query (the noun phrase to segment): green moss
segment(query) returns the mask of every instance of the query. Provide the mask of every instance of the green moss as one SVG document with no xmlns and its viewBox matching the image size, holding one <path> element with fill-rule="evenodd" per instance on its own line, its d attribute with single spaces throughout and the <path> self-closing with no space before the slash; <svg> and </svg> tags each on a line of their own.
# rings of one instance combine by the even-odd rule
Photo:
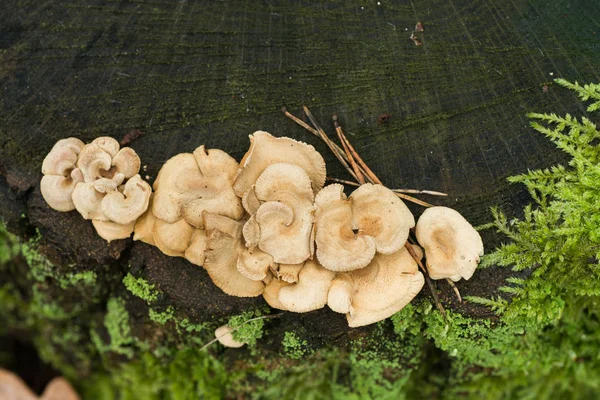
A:
<svg viewBox="0 0 600 400">
<path fill-rule="evenodd" d="M 167 310 L 161 312 L 157 311 L 152 308 L 149 309 L 149 316 L 151 320 L 160 324 L 163 325 L 174 318 L 174 308 L 170 306 L 165 309 Z"/>
<path fill-rule="evenodd" d="M 285 332 L 282 342 L 284 349 L 284 354 L 288 357 L 295 359 L 299 359 L 303 357 L 307 352 L 307 344 L 306 340 L 300 339 L 295 332 Z"/>
<path fill-rule="evenodd" d="M 248 347 L 255 347 L 258 339 L 260 339 L 263 335 L 264 319 L 260 318 L 265 313 L 261 310 L 254 310 L 252 311 L 248 311 L 230 318 L 227 324 L 233 329 L 232 335 L 235 340 L 246 343 Z"/>
<path fill-rule="evenodd" d="M 125 307 L 124 301 L 120 298 L 109 298 L 107 305 L 107 312 L 104 319 L 104 327 L 108 333 L 109 341 L 105 343 L 95 329 L 90 332 L 91 338 L 97 349 L 101 353 L 111 352 L 129 357 L 133 357 L 134 353 L 133 345 L 135 341 L 131 334 L 131 329 L 129 323 L 129 315 Z"/>
<path fill-rule="evenodd" d="M 160 293 L 159 291 L 155 289 L 155 285 L 148 283 L 145 279 L 141 278 L 135 278 L 130 272 L 123 278 L 123 282 L 125 286 L 131 293 L 140 298 L 144 300 L 149 304 L 157 300 Z"/>
</svg>

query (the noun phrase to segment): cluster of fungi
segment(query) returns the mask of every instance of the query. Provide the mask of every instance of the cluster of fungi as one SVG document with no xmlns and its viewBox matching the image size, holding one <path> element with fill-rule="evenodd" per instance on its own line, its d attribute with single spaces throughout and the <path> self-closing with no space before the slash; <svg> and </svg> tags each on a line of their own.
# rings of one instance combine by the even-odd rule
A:
<svg viewBox="0 0 600 400">
<path fill-rule="evenodd" d="M 103 136 L 86 145 L 74 138 L 59 140 L 43 162 L 41 191 L 48 204 L 58 211 L 76 210 L 86 219 L 91 220 L 99 235 L 108 241 L 130 237 L 157 247 L 165 254 L 184 258 L 206 270 L 214 283 L 228 295 L 244 297 L 262 296 L 272 308 L 302 313 L 327 306 L 336 312 L 345 314 L 350 327 L 359 327 L 381 321 L 399 311 L 420 292 L 427 277 L 421 260 L 424 255 L 429 278 L 455 281 L 471 278 L 483 252 L 483 244 L 477 231 L 455 210 L 445 207 L 428 207 L 417 222 L 402 199 L 415 199 L 385 187 L 357 155 L 336 123 L 343 150 L 326 138 L 327 143 L 357 181 L 355 191 L 346 197 L 343 184 L 335 183 L 326 186 L 326 169 L 323 157 L 310 145 L 285 137 L 276 137 L 260 130 L 250 135 L 250 148 L 239 163 L 225 152 L 200 146 L 192 153 L 178 154 L 164 163 L 152 187 L 139 177 L 140 159 L 130 147 L 119 148 L 117 140 Z M 320 126 L 313 129 L 304 124 L 311 132 L 323 135 Z M 408 239 L 412 229 L 417 240 Z"/>
</svg>

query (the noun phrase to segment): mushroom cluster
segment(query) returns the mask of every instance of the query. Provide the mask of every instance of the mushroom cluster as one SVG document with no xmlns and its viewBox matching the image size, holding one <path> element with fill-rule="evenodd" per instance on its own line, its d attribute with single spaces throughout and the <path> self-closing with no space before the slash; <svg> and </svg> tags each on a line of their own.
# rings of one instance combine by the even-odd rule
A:
<svg viewBox="0 0 600 400">
<path fill-rule="evenodd" d="M 109 242 L 113 240 L 127 238 L 132 234 L 136 220 L 147 210 L 152 188 L 138 174 L 141 163 L 140 159 L 133 149 L 126 147 L 121 149 L 119 143 L 111 137 L 100 137 L 85 145 L 81 140 L 74 138 L 63 139 L 58 141 L 44 160 L 42 166 L 43 177 L 40 185 L 41 193 L 50 207 L 59 211 L 77 210 L 84 218 L 90 220 L 99 235 Z"/>
<path fill-rule="evenodd" d="M 483 245 L 478 233 L 457 211 L 444 207 L 431 207 L 424 212 L 415 227 L 415 218 L 397 194 L 380 184 L 363 183 L 347 198 L 342 185 L 334 184 L 324 187 L 326 174 L 324 159 L 312 146 L 286 137 L 274 137 L 266 132 L 258 131 L 250 136 L 250 148 L 239 163 L 225 152 L 200 146 L 192 153 L 177 154 L 163 165 L 151 189 L 137 174 L 141 162 L 133 150 L 119 147 L 114 139 L 100 138 L 87 145 L 74 138 L 58 141 L 43 164 L 42 194 L 50 206 L 60 211 L 76 209 L 87 219 L 91 219 L 99 234 L 107 240 L 127 237 L 134 231 L 134 239 L 156 246 L 166 255 L 183 257 L 206 270 L 216 286 L 231 296 L 250 297 L 262 295 L 267 303 L 274 308 L 295 312 L 308 312 L 328 305 L 333 311 L 345 314 L 350 327 L 364 326 L 388 318 L 409 303 L 423 288 L 425 277 L 419 269 L 420 259 L 425 255 L 428 274 L 433 279 L 470 279 L 483 253 Z M 419 243 L 424 249 L 407 241 L 413 227 Z"/>
</svg>

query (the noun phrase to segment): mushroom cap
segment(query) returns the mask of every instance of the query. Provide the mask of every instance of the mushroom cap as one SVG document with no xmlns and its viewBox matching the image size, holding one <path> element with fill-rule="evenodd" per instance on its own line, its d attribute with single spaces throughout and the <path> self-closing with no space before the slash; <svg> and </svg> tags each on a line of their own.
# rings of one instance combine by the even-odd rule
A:
<svg viewBox="0 0 600 400">
<path fill-rule="evenodd" d="M 190 246 L 195 229 L 183 219 L 180 220 L 174 223 L 170 223 L 160 219 L 156 218 L 154 223 L 153 232 L 153 240 L 158 248 L 165 254 L 172 256 L 179 256 L 183 257 L 188 247 Z"/>
<path fill-rule="evenodd" d="M 254 216 L 249 220 L 244 228 L 244 233 L 248 248 L 252 248 L 257 244 L 261 250 L 273 256 L 274 261 L 278 263 L 296 264 L 301 263 L 312 256 L 310 243 L 313 220 L 313 195 L 310 178 L 304 170 L 298 165 L 285 163 L 275 163 L 264 169 L 250 193 L 253 191 L 260 204 Z"/>
<path fill-rule="evenodd" d="M 79 400 L 80 398 L 73 388 L 65 378 L 61 377 L 56 377 L 49 382 L 45 388 L 40 400 Z"/>
<path fill-rule="evenodd" d="M 403 247 L 408 237 L 410 229 L 415 225 L 414 218 L 404 203 L 390 190 L 381 185 L 363 184 L 347 199 L 343 193 L 343 186 L 338 184 L 326 186 L 316 197 L 315 228 L 315 238 L 318 260 L 325 268 L 335 271 L 349 271 L 365 267 L 373 258 L 375 253 L 386 254 L 393 254 Z"/>
<path fill-rule="evenodd" d="M 317 258 L 323 267 L 333 271 L 349 271 L 365 267 L 374 258 L 376 251 L 376 243 L 372 236 L 358 235 L 353 232 L 352 203 L 348 200 L 343 192 L 344 188 L 339 184 L 334 184 L 326 187 L 318 193 L 315 199 L 316 210 L 315 215 L 315 237 Z"/>
<path fill-rule="evenodd" d="M 207 241 L 206 246 L 204 267 L 215 285 L 222 289 L 227 294 L 240 297 L 252 297 L 260 295 L 264 289 L 264 283 L 260 281 L 251 280 L 241 274 L 237 269 L 238 257 L 245 249 L 241 236 L 243 221 L 236 221 L 223 216 L 215 215 L 205 211 L 204 213 L 204 221 L 206 228 Z"/>
<path fill-rule="evenodd" d="M 116 153 L 112 160 L 112 166 L 114 166 L 118 172 L 123 174 L 126 179 L 128 179 L 134 176 L 139 172 L 141 164 L 141 160 L 137 154 L 132 148 L 128 147 L 124 147 Z"/>
<path fill-rule="evenodd" d="M 280 303 L 289 311 L 302 313 L 311 311 L 322 308 L 327 304 L 328 292 L 332 281 L 337 274 L 320 266 L 316 261 L 308 260 L 300 270 L 297 283 L 283 287 L 279 290 L 278 299 Z"/>
<path fill-rule="evenodd" d="M 265 287 L 262 295 L 264 299 L 270 307 L 282 310 L 289 311 L 286 307 L 279 299 L 279 294 L 281 289 L 288 286 L 290 286 L 293 284 L 277 279 L 272 279 Z"/>
<path fill-rule="evenodd" d="M 22 400 L 38 400 L 38 398 L 18 376 L 11 372 L 0 368 L 0 399 L 13 400 L 11 399 Z"/>
<path fill-rule="evenodd" d="M 448 278 L 456 282 L 462 278 L 468 280 L 472 276 L 484 252 L 483 242 L 479 234 L 463 216 L 455 210 L 445 207 L 432 207 L 425 210 L 419 219 L 416 228 L 416 236 L 420 245 L 424 248 L 428 273 L 432 279 L 441 279 Z"/>
<path fill-rule="evenodd" d="M 298 282 L 299 274 L 305 264 L 303 263 L 299 264 L 279 264 L 278 268 L 276 271 L 277 278 L 283 281 L 290 283 L 294 283 Z"/>
<path fill-rule="evenodd" d="M 96 144 L 93 142 L 84 146 L 79 155 L 77 162 L 77 167 L 82 171 L 85 183 L 91 183 L 103 177 L 112 178 L 112 174 L 110 171 L 112 164 L 112 156 Z"/>
<path fill-rule="evenodd" d="M 42 173 L 45 175 L 57 175 L 65 177 L 69 177 L 71 173 L 71 170 L 75 169 L 79 154 L 84 147 L 84 143 L 80 140 L 76 138 L 60 139 L 53 147 L 43 161 L 42 166 Z"/>
<path fill-rule="evenodd" d="M 400 310 L 416 296 L 424 285 L 424 278 L 416 263 L 404 246 L 400 251 L 390 255 L 377 254 L 366 268 L 339 274 L 332 282 L 329 290 L 327 303 L 334 312 L 346 313 L 350 328 L 371 324 L 387 318 Z"/>
<path fill-rule="evenodd" d="M 40 185 L 41 192 L 44 199 L 50 207 L 58 211 L 65 212 L 74 210 L 75 206 L 72 199 L 72 195 L 75 188 L 78 183 L 83 181 L 83 177 L 79 169 L 75 169 L 70 172 L 70 177 L 65 177 L 58 175 L 44 175 L 41 180 Z"/>
<path fill-rule="evenodd" d="M 115 139 L 107 136 L 102 136 L 104 137 L 99 137 L 93 140 L 91 144 L 95 145 L 110 155 L 111 158 L 116 156 L 119 150 L 120 146 L 119 142 Z"/>
<path fill-rule="evenodd" d="M 242 203 L 243 207 L 249 215 L 254 215 L 260 206 L 261 202 L 256 195 L 255 190 L 254 184 L 244 195 L 242 199 Z"/>
<path fill-rule="evenodd" d="M 205 253 L 207 241 L 207 238 L 205 230 L 199 229 L 195 229 L 192 235 L 190 243 L 184 253 L 184 257 L 193 264 L 200 266 L 204 265 L 205 257 Z"/>
<path fill-rule="evenodd" d="M 150 206 L 146 211 L 136 222 L 134 228 L 134 234 L 133 239 L 136 241 L 141 241 L 151 245 L 156 246 L 153 236 L 154 226 L 156 219 L 152 213 Z"/>
<path fill-rule="evenodd" d="M 237 269 L 242 275 L 252 280 L 261 281 L 266 278 L 271 269 L 275 268 L 275 264 L 271 255 L 258 249 L 250 250 L 245 248 L 240 254 L 237 261 Z"/>
<path fill-rule="evenodd" d="M 133 233 L 135 222 L 130 223 L 125 225 L 116 223 L 109 221 L 105 221 L 93 219 L 92 223 L 98 235 L 109 242 L 113 240 L 124 239 L 128 238 Z"/>
<path fill-rule="evenodd" d="M 257 180 L 262 173 L 269 165 L 282 162 L 295 164 L 304 169 L 310 178 L 314 192 L 318 192 L 323 186 L 325 182 L 326 170 L 324 159 L 311 145 L 286 137 L 276 138 L 264 131 L 257 131 L 250 135 L 251 146 L 240 162 L 240 169 L 233 185 L 234 192 L 241 198 Z"/>
<path fill-rule="evenodd" d="M 238 341 L 233 338 L 232 332 L 232 328 L 227 325 L 223 325 L 215 330 L 215 337 L 223 346 L 233 348 L 239 348 L 245 345 L 246 343 Z"/>
<path fill-rule="evenodd" d="M 75 187 L 72 194 L 72 200 L 77 211 L 86 219 L 108 221 L 108 219 L 101 210 L 101 203 L 106 194 L 96 190 L 94 182 L 89 183 L 87 182 L 78 182 Z"/>
<path fill-rule="evenodd" d="M 215 149 L 207 150 L 201 145 L 193 154 L 187 153 L 178 154 L 166 162 L 161 169 L 153 185 L 155 191 L 153 206 L 153 212 L 156 217 L 171 223 L 183 218 L 194 227 L 203 229 L 202 211 L 207 211 L 220 214 L 237 220 L 243 216 L 243 208 L 240 200 L 235 194 L 231 186 L 237 167 L 237 162 L 223 151 Z"/>
<path fill-rule="evenodd" d="M 141 179 L 140 175 L 135 175 L 126 182 L 123 193 L 115 190 L 105 196 L 101 202 L 101 209 L 105 216 L 111 221 L 122 224 L 128 224 L 137 220 L 148 208 L 150 197 L 152 190 L 149 184 Z"/>
</svg>

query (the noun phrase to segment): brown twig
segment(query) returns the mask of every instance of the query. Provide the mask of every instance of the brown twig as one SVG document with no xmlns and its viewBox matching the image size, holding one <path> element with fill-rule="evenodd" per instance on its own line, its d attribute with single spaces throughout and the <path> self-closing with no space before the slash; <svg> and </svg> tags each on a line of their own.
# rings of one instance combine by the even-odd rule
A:
<svg viewBox="0 0 600 400">
<path fill-rule="evenodd" d="M 433 205 L 429 203 L 416 198 L 402 193 L 394 192 L 398 197 L 411 202 L 421 205 L 425 207 L 433 207 Z"/>
<path fill-rule="evenodd" d="M 324 141 L 330 149 L 342 164 L 345 168 L 354 178 L 358 180 L 356 176 L 348 164 L 348 161 L 342 149 L 333 142 L 329 138 L 325 133 L 321 134 L 318 130 L 311 127 L 303 121 L 287 111 L 287 109 L 283 106 L 282 110 L 285 116 L 289 118 L 293 121 Z"/>
<path fill-rule="evenodd" d="M 460 293 L 457 287 L 451 279 L 447 278 L 446 279 L 446 280 L 453 290 L 459 301 L 460 302 L 462 303 L 462 298 Z"/>
<path fill-rule="evenodd" d="M 446 318 L 445 310 L 438 297 L 432 282 L 427 273 L 426 269 L 423 265 L 420 259 L 413 249 L 411 244 L 407 241 L 405 244 L 405 247 L 421 269 L 431 293 L 436 306 L 444 318 Z"/>
<path fill-rule="evenodd" d="M 355 174 L 360 185 L 366 182 L 364 177 L 357 165 L 354 155 L 350 150 L 350 147 L 348 142 L 344 135 L 342 130 L 337 120 L 337 116 L 333 115 L 334 126 L 343 148 Z"/>
<path fill-rule="evenodd" d="M 366 164 L 351 144 L 347 138 L 342 131 L 343 142 L 345 142 L 349 149 L 352 155 L 356 160 L 362 167 L 366 174 L 370 179 L 374 183 L 379 184 L 383 184 L 379 179 Z M 341 133 L 341 127 L 340 130 Z M 337 116 L 336 119 L 337 121 Z"/>
<path fill-rule="evenodd" d="M 389 189 L 393 192 L 398 193 L 425 194 L 437 196 L 447 196 L 447 194 L 440 192 L 427 190 L 407 189 Z M 351 181 L 330 177 L 325 178 L 330 181 L 344 184 L 357 187 L 361 185 L 357 183 L 352 181 Z"/>
</svg>

